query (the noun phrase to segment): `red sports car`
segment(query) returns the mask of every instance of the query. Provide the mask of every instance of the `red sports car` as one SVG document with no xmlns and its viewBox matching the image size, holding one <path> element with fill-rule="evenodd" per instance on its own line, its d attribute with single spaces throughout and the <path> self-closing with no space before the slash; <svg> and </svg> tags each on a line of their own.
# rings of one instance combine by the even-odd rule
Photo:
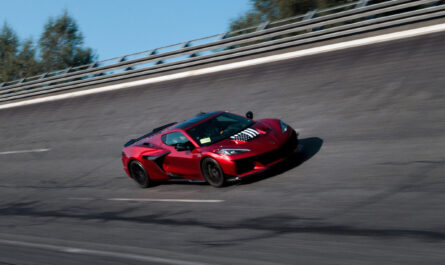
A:
<svg viewBox="0 0 445 265">
<path fill-rule="evenodd" d="M 126 173 L 142 187 L 148 187 L 155 181 L 176 180 L 199 181 L 206 181 L 213 186 L 221 188 L 229 179 L 240 179 L 251 174 L 260 172 L 281 161 L 297 151 L 298 144 L 297 133 L 288 125 L 279 119 L 265 119 L 254 121 L 252 112 L 248 112 L 245 117 L 223 111 L 202 113 L 188 120 L 178 123 L 171 123 L 160 127 L 145 135 L 127 142 L 122 152 L 122 162 Z"/>
</svg>

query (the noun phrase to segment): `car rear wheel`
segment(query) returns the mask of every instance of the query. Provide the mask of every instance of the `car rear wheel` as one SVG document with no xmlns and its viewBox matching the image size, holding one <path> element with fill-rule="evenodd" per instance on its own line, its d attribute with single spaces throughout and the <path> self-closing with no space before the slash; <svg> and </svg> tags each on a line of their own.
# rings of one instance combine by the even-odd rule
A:
<svg viewBox="0 0 445 265">
<path fill-rule="evenodd" d="M 131 176 L 142 188 L 146 188 L 150 186 L 151 182 L 151 181 L 149 177 L 142 164 L 138 161 L 133 161 L 129 164 L 129 168 Z"/>
<path fill-rule="evenodd" d="M 220 187 L 224 186 L 225 182 L 225 177 L 223 172 L 218 162 L 215 160 L 211 158 L 205 158 L 202 162 L 201 168 L 203 177 L 204 177 L 209 184 L 215 187 Z"/>
</svg>

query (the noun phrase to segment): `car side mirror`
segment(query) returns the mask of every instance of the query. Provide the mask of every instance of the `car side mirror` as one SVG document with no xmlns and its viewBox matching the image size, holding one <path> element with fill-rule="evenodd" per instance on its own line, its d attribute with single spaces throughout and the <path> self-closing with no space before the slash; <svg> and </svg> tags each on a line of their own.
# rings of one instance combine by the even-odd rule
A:
<svg viewBox="0 0 445 265">
<path fill-rule="evenodd" d="M 252 111 L 248 111 L 245 116 L 247 116 L 245 117 L 252 120 L 253 118 L 253 112 Z"/>
<path fill-rule="evenodd" d="M 190 142 L 186 143 L 179 143 L 175 145 L 175 150 L 180 151 L 192 150 L 192 146 Z"/>
</svg>

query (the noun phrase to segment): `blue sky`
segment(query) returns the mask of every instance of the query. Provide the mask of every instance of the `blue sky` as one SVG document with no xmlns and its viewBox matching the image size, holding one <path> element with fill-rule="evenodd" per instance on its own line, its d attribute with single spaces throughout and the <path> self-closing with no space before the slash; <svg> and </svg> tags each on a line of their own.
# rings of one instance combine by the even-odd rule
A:
<svg viewBox="0 0 445 265">
<path fill-rule="evenodd" d="M 189 40 L 227 31 L 230 21 L 242 14 L 250 8 L 250 0 L 99 0 L 0 0 L 0 22 L 2 26 L 5 20 L 15 31 L 21 39 L 30 38 L 37 41 L 48 18 L 58 16 L 66 9 L 75 20 L 84 36 L 85 45 L 94 49 L 99 55 L 100 60 L 107 59 Z"/>
</svg>

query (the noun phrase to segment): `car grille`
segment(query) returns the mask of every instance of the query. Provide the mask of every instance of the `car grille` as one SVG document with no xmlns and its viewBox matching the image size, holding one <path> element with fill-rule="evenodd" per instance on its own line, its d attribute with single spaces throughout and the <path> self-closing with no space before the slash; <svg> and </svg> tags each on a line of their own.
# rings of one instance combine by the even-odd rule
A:
<svg viewBox="0 0 445 265">
<path fill-rule="evenodd" d="M 298 140 L 294 131 L 291 136 L 287 142 L 283 144 L 280 148 L 257 156 L 238 160 L 235 161 L 236 165 L 237 173 L 241 174 L 245 173 L 254 169 L 255 162 L 258 162 L 264 165 L 266 165 L 285 157 L 291 154 L 298 144 Z"/>
</svg>

